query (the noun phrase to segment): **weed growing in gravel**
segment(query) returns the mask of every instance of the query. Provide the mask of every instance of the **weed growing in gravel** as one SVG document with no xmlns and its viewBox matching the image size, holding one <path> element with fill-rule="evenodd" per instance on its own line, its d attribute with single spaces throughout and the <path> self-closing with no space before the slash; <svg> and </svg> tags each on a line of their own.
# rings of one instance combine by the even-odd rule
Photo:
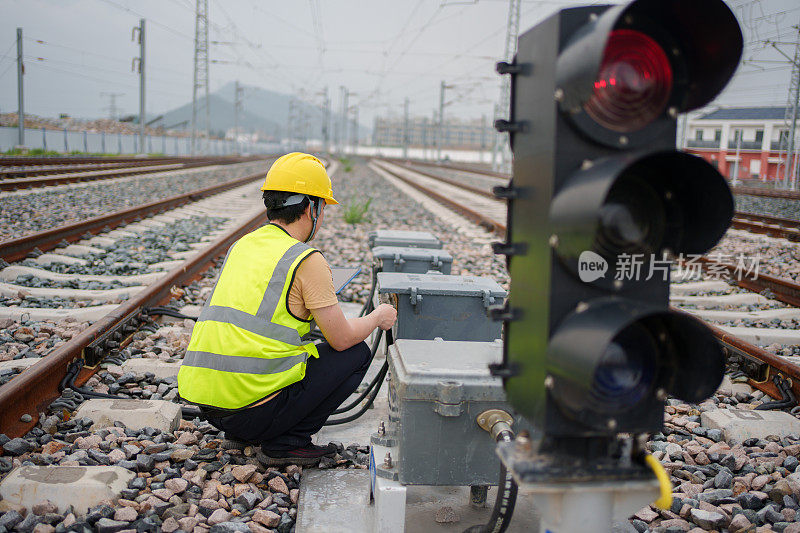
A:
<svg viewBox="0 0 800 533">
<path fill-rule="evenodd" d="M 343 157 L 339 158 L 340 159 L 338 160 L 342 164 L 344 171 L 348 173 L 352 171 L 353 169 L 353 165 L 352 161 L 347 158 Z"/>
<path fill-rule="evenodd" d="M 373 199 L 369 198 L 366 201 L 354 200 L 348 203 L 344 212 L 344 220 L 348 223 L 354 225 L 368 220 L 367 212 Z"/>
</svg>

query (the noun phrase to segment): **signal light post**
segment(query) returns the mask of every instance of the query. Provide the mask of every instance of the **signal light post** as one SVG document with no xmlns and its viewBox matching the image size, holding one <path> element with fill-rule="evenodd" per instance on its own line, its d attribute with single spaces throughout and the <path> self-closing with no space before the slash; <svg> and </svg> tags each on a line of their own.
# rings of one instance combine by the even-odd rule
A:
<svg viewBox="0 0 800 533">
<path fill-rule="evenodd" d="M 724 355 L 709 329 L 696 319 L 669 310 L 669 265 L 680 254 L 704 254 L 723 236 L 733 215 L 733 198 L 723 176 L 703 159 L 674 150 L 678 115 L 710 103 L 731 78 L 742 54 L 742 35 L 734 16 L 722 0 L 638 0 L 622 5 L 576 7 L 560 11 L 521 36 L 513 64 L 498 63 L 498 72 L 512 76 L 511 120 L 497 122 L 498 129 L 510 132 L 514 160 L 512 184 L 495 192 L 508 200 L 508 236 L 495 250 L 508 256 L 512 287 L 508 304 L 495 316 L 506 321 L 504 361 L 492 370 L 503 377 L 509 400 L 537 429 L 529 440 L 501 444 L 497 451 L 523 491 L 536 492 L 544 532 L 605 531 L 663 493 L 662 506 L 672 497 L 668 477 L 644 449 L 648 434 L 662 430 L 664 404 L 669 395 L 688 402 L 699 402 L 716 391 L 724 373 Z"/>
</svg>

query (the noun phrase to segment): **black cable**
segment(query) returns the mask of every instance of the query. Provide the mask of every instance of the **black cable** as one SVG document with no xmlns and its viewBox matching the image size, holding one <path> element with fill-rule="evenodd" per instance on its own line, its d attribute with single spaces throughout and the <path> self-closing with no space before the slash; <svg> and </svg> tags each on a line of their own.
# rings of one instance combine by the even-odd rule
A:
<svg viewBox="0 0 800 533">
<path fill-rule="evenodd" d="M 75 385 L 75 381 L 81 369 L 84 365 L 84 361 L 81 357 L 71 362 L 64 377 L 59 384 L 59 393 L 67 389 L 74 391 L 83 397 L 102 399 L 131 399 L 120 396 L 92 391 Z M 200 416 L 200 411 L 198 407 L 182 405 L 182 414 L 194 417 Z"/>
<path fill-rule="evenodd" d="M 142 310 L 143 313 L 149 316 L 158 316 L 156 315 L 167 316 L 183 319 L 188 319 L 197 321 L 199 317 L 191 316 L 181 313 L 175 309 L 168 307 L 159 306 L 155 307 L 143 307 Z"/>
<path fill-rule="evenodd" d="M 376 289 L 377 281 L 377 274 L 378 272 L 377 267 L 373 266 L 373 270 L 372 283 L 369 295 L 358 317 L 362 317 L 370 313 L 373 308 L 373 300 Z"/>
<path fill-rule="evenodd" d="M 503 533 L 508 527 L 512 518 L 517 496 L 518 487 L 512 476 L 501 461 L 500 475 L 497 495 L 492 514 L 487 524 L 473 526 L 465 530 L 464 533 Z M 497 443 L 501 440 L 508 442 L 512 440 L 513 433 L 509 431 L 501 431 L 497 439 Z"/>
<path fill-rule="evenodd" d="M 355 420 L 361 416 L 371 407 L 381 388 L 381 385 L 385 377 L 388 370 L 388 361 L 384 363 L 376 378 L 378 381 L 378 386 L 375 387 L 367 401 L 359 411 L 347 417 L 339 419 L 328 419 L 324 424 L 324 426 L 340 425 Z"/>
<path fill-rule="evenodd" d="M 797 399 L 792 390 L 787 380 L 783 379 L 780 375 L 776 375 L 773 379 L 775 385 L 781 395 L 781 399 L 776 401 L 766 402 L 758 406 L 753 410 L 768 410 L 794 408 L 797 404 Z"/>
<path fill-rule="evenodd" d="M 370 392 L 376 385 L 378 381 L 377 376 L 372 380 L 367 389 L 362 392 L 356 399 L 346 406 L 337 408 L 332 414 L 340 414 L 348 411 L 356 407 Z M 377 352 L 382 336 L 383 330 L 379 329 L 373 342 L 371 349 L 370 364 L 373 360 Z"/>
</svg>

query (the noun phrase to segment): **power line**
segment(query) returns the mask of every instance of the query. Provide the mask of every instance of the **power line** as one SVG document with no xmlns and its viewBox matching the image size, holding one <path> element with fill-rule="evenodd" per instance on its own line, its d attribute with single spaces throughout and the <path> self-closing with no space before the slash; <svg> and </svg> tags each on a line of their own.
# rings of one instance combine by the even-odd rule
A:
<svg viewBox="0 0 800 533">
<path fill-rule="evenodd" d="M 145 18 L 153 24 L 162 28 L 169 32 L 186 39 L 193 40 L 192 37 L 175 29 L 168 25 L 159 22 L 138 12 L 116 2 L 112 0 L 98 0 L 100 1 L 141 18 Z"/>
</svg>

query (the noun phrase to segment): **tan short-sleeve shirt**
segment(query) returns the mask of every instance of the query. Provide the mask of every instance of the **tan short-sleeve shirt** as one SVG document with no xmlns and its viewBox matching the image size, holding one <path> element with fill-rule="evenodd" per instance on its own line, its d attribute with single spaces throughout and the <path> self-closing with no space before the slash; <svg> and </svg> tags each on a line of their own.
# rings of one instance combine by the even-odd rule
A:
<svg viewBox="0 0 800 533">
<path fill-rule="evenodd" d="M 288 300 L 289 311 L 298 318 L 308 320 L 311 315 L 310 310 L 324 308 L 338 303 L 334 288 L 331 268 L 321 253 L 315 252 L 304 259 L 296 271 L 295 276 L 289 291 Z"/>
</svg>

